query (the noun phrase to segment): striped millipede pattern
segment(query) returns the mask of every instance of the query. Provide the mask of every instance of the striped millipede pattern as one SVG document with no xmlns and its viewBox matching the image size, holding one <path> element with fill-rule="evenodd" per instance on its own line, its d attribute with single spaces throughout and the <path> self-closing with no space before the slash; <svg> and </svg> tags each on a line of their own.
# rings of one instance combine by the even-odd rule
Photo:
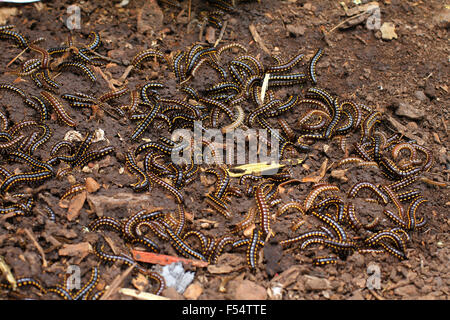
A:
<svg viewBox="0 0 450 320">
<path fill-rule="evenodd" d="M 0 92 L 32 109 L 32 116 L 16 122 L 7 107 L 0 109 L 0 156 L 3 161 L 0 170 L 1 216 L 22 220 L 43 208 L 50 223 L 59 223 L 63 216 L 52 211 L 53 205 L 40 203 L 39 195 L 29 190 L 41 184 L 45 194 L 54 178 L 62 179 L 94 174 L 106 180 L 116 165 L 127 169 L 120 183 L 103 181 L 99 191 L 89 191 L 86 184 L 77 179 L 59 191 L 60 200 L 71 200 L 77 193 L 86 192 L 89 203 L 82 210 L 95 205 L 95 192 L 114 197 L 110 191 L 119 188 L 143 197 L 150 196 L 162 209 L 131 212 L 119 208 L 99 217 L 81 215 L 89 233 L 107 234 L 112 231 L 130 247 L 142 247 L 156 254 L 172 247 L 172 252 L 185 258 L 216 264 L 224 252 L 244 249 L 247 267 L 253 272 L 262 270 L 259 253 L 275 241 L 288 255 L 290 251 L 329 251 L 312 259 L 313 265 L 330 268 L 353 253 L 386 253 L 401 260 L 405 259 L 415 231 L 424 231 L 429 220 L 429 204 L 418 184 L 422 174 L 431 170 L 434 160 L 430 149 L 400 135 L 384 132 L 382 112 L 336 96 L 333 91 L 318 86 L 317 64 L 328 56 L 319 48 L 306 63 L 304 52 L 288 57 L 274 57 L 268 65 L 238 42 L 214 46 L 204 43 L 196 43 L 172 53 L 153 48 L 137 52 L 130 61 L 132 88 L 127 81 L 101 89 L 98 75 L 104 64 L 96 51 L 103 47 L 99 32 L 91 32 L 83 46 L 70 37 L 64 45 L 47 49 L 44 44 L 31 41 L 12 26 L 2 26 L 0 30 L 0 39 L 27 50 L 28 57 L 13 73 L 34 80 L 29 84 L 41 88 L 39 96 L 31 94 L 20 84 L 0 83 Z M 213 128 L 224 136 L 237 130 L 265 129 L 279 146 L 278 154 L 283 160 L 291 150 L 301 155 L 316 151 L 317 143 L 330 143 L 334 139 L 341 139 L 342 157 L 325 169 L 323 176 L 296 186 L 293 193 L 286 193 L 286 183 L 301 179 L 295 165 L 284 165 L 274 174 L 252 171 L 233 172 L 230 164 L 215 163 L 204 167 L 194 157 L 210 151 L 213 162 L 221 159 L 222 147 L 219 141 L 193 138 L 178 140 L 170 136 L 179 129 L 206 131 Z M 66 284 L 47 288 L 34 278 L 19 278 L 18 287 L 31 287 L 70 300 L 100 298 L 104 291 L 94 292 L 100 281 L 100 271 L 111 266 L 105 264 L 92 268 L 88 281 L 78 290 L 70 290 Z M 83 133 L 86 124 L 92 124 L 82 108 L 116 110 L 119 119 L 107 116 L 109 121 L 119 121 L 106 130 L 107 139 L 94 143 L 95 132 Z M 158 274 L 149 271 L 125 254 L 107 253 L 101 245 L 94 245 L 94 253 L 100 261 L 135 265 L 135 270 L 152 279 L 158 285 L 154 293 L 161 294 L 165 280 Z M 334 165 L 344 167 L 348 177 L 356 170 L 369 168 L 380 174 L 375 181 L 352 181 L 349 186 L 329 177 Z M 222 25 L 222 12 L 232 12 L 232 1 L 208 1 L 211 11 L 206 23 L 216 26 Z M 63 76 L 72 71 L 87 88 L 78 92 L 64 92 Z M 135 84 L 134 79 L 151 66 L 168 66 L 154 79 Z M 196 154 L 176 163 L 172 157 L 175 153 L 196 146 Z M 66 128 L 79 129 L 84 137 L 70 140 L 59 133 Z M 216 176 L 213 185 L 202 180 L 207 173 Z M 173 82 L 162 76 L 165 71 L 172 73 Z M 119 140 L 128 149 L 124 152 L 115 144 Z M 105 119 L 99 118 L 98 126 L 102 128 Z M 206 75 L 201 86 L 196 80 Z M 2 289 L 11 289 L 9 285 L 1 284 Z M 369 203 L 361 204 L 367 194 Z M 205 222 L 199 227 L 198 216 Z M 264 146 L 272 147 L 267 138 Z"/>
</svg>

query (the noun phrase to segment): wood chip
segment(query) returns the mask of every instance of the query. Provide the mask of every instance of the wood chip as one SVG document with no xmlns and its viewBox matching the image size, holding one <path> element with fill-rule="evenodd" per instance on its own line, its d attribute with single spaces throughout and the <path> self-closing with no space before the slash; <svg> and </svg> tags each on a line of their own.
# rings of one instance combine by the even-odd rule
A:
<svg viewBox="0 0 450 320">
<path fill-rule="evenodd" d="M 100 299 L 101 300 L 106 300 L 110 299 L 111 296 L 118 291 L 119 287 L 127 276 L 128 276 L 138 263 L 134 263 L 134 264 L 130 266 L 121 274 L 116 277 L 108 288 L 107 288 L 105 292 Z"/>
<path fill-rule="evenodd" d="M 73 197 L 70 202 L 67 213 L 67 218 L 70 222 L 71 221 L 75 220 L 80 214 L 80 212 L 86 200 L 87 196 L 87 192 L 85 191 Z"/>
<path fill-rule="evenodd" d="M 255 41 L 261 48 L 264 51 L 268 54 L 270 55 L 271 53 L 269 49 L 265 45 L 263 40 L 257 31 L 255 26 L 252 24 L 250 24 L 249 29 L 251 33 L 253 38 Z"/>
<path fill-rule="evenodd" d="M 91 177 L 87 177 L 85 182 L 86 188 L 89 193 L 93 193 L 99 190 L 100 188 L 100 184 L 92 178 Z"/>
<path fill-rule="evenodd" d="M 11 269 L 4 259 L 3 256 L 0 256 L 0 273 L 4 275 L 5 275 L 6 279 L 7 280 L 9 284 L 11 284 L 13 290 L 15 290 L 17 286 L 16 280 L 15 279 L 11 271 Z"/>
<path fill-rule="evenodd" d="M 31 230 L 27 229 L 22 229 L 30 239 L 40 254 L 42 259 L 42 265 L 45 269 L 48 265 L 48 264 L 45 258 L 45 253 L 44 251 L 37 241 Z"/>
<path fill-rule="evenodd" d="M 141 292 L 137 290 L 125 288 L 122 288 L 118 290 L 119 293 L 136 298 L 142 300 L 171 300 L 165 297 L 146 292 Z"/>
<path fill-rule="evenodd" d="M 237 269 L 229 265 L 209 265 L 207 268 L 208 272 L 212 274 L 225 274 L 230 273 L 236 270 Z"/>
<path fill-rule="evenodd" d="M 186 299 L 193 300 L 197 300 L 199 296 L 203 293 L 203 289 L 201 285 L 198 283 L 192 283 L 192 284 L 188 286 L 183 294 L 183 295 Z"/>
<path fill-rule="evenodd" d="M 68 244 L 64 244 L 61 249 L 58 250 L 58 254 L 62 256 L 67 256 L 84 258 L 86 256 L 92 251 L 92 249 L 91 245 L 87 242 L 80 242 L 82 243 Z"/>
</svg>

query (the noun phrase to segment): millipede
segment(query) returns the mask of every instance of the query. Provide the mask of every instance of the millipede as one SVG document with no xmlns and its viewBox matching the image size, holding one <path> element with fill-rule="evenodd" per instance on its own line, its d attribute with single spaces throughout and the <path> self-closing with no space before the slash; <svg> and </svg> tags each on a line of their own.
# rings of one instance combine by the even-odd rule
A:
<svg viewBox="0 0 450 320">
<path fill-rule="evenodd" d="M 19 67 L 7 69 L 10 74 L 31 79 L 27 84 L 40 93 L 8 83 L 0 83 L 0 91 L 13 101 L 11 105 L 2 105 L 0 112 L 0 174 L 1 216 L 19 223 L 38 212 L 44 214 L 43 221 L 58 225 L 63 219 L 47 192 L 56 194 L 55 201 L 69 199 L 81 192 L 86 192 L 91 214 L 95 211 L 95 193 L 114 197 L 114 190 L 137 193 L 136 199 L 148 196 L 165 207 L 152 207 L 155 202 L 143 205 L 135 210 L 127 207 L 133 200 L 102 215 L 83 215 L 70 225 L 83 221 L 87 242 L 103 234 L 108 241 L 108 251 L 104 251 L 103 241 L 92 242 L 94 258 L 104 262 L 120 262 L 154 281 L 158 296 L 165 287 L 165 279 L 157 272 L 147 270 L 113 244 L 118 238 L 128 250 L 137 247 L 156 253 L 165 253 L 168 249 L 185 258 L 216 264 L 226 251 L 244 255 L 249 272 L 262 272 L 258 252 L 277 244 L 284 255 L 304 254 L 314 267 L 339 268 L 353 252 L 387 254 L 400 260 L 407 259 L 408 246 L 417 245 L 413 235 L 426 229 L 430 217 L 424 190 L 417 187 L 422 174 L 430 172 L 435 160 L 431 149 L 386 128 L 383 113 L 374 107 L 357 103 L 354 92 L 339 97 L 332 89 L 318 87 L 317 65 L 324 55 L 324 48 L 317 49 L 309 61 L 303 63 L 306 54 L 297 52 L 291 56 L 273 56 L 268 63 L 239 42 L 229 42 L 222 46 L 198 42 L 184 48 L 154 47 L 139 51 L 122 63 L 135 72 L 110 82 L 106 90 L 98 74 L 105 80 L 111 66 L 119 68 L 119 63 L 105 64 L 114 59 L 95 51 L 107 49 L 112 43 L 93 30 L 82 45 L 70 35 L 63 45 L 47 48 L 40 44 L 43 39 L 30 40 L 10 25 L 0 26 L 0 39 L 8 40 L 24 51 Z M 178 129 L 226 135 L 238 132 L 246 134 L 245 148 L 249 150 L 254 128 L 258 130 L 258 157 L 271 148 L 278 148 L 275 173 L 252 167 L 233 168 L 227 163 L 235 161 L 233 153 L 223 165 L 222 157 L 228 146 L 212 136 L 175 138 Z M 66 300 L 99 299 L 108 290 L 101 286 L 100 271 L 110 269 L 110 263 L 92 267 L 87 281 L 77 289 L 69 289 L 68 283 L 47 287 L 32 278 L 18 278 L 17 287 L 36 287 L 42 294 L 50 294 Z M 226 11 L 231 14 L 239 1 L 211 0 L 206 3 L 210 10 L 199 24 L 223 28 Z M 81 139 L 63 135 L 69 129 L 108 125 L 102 111 L 112 116 L 114 136 L 97 143 L 94 130 L 81 132 Z M 77 182 L 91 174 L 107 177 L 118 163 L 128 171 L 119 181 L 103 181 L 100 191 L 88 192 L 87 184 Z M 297 177 L 296 165 L 303 172 L 310 170 L 310 164 L 302 164 L 310 154 L 315 163 L 324 155 L 331 161 L 321 169 L 320 176 Z M 66 90 L 65 77 L 69 72 L 80 76 L 82 89 Z M 26 107 L 25 116 L 18 119 L 12 113 L 18 100 Z M 362 181 L 354 171 L 368 169 L 374 172 L 373 179 Z M 333 176 L 333 169 L 342 167 L 350 179 L 341 181 Z M 331 148 L 338 144 L 338 155 L 320 151 L 325 143 Z M 177 163 L 172 156 L 194 150 Z M 215 176 L 214 185 L 203 178 L 207 173 Z M 82 108 L 92 108 L 92 117 L 88 118 Z M 50 110 L 59 121 L 59 125 L 51 122 Z M 91 163 L 105 157 L 109 159 L 95 166 Z M 152 69 L 162 69 L 150 74 L 146 72 L 150 64 Z M 11 284 L 0 284 L 1 288 L 12 290 Z M 58 178 L 56 187 L 46 183 Z M 107 231 L 112 231 L 115 237 L 107 239 Z M 32 188 L 39 183 L 44 185 L 36 191 Z M 270 141 L 262 132 L 270 134 Z M 294 154 L 304 158 L 295 160 Z"/>
</svg>

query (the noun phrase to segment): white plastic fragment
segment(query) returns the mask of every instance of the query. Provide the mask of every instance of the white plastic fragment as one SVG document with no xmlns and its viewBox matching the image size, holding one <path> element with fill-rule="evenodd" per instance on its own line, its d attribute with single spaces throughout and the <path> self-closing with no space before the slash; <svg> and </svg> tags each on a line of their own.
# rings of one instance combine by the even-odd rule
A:
<svg viewBox="0 0 450 320">
<path fill-rule="evenodd" d="M 163 276 L 166 282 L 166 287 L 172 287 L 176 289 L 178 293 L 183 294 L 188 285 L 193 281 L 195 273 L 193 272 L 185 271 L 183 267 L 181 262 L 177 262 L 169 265 L 163 266 L 161 274 Z"/>
</svg>

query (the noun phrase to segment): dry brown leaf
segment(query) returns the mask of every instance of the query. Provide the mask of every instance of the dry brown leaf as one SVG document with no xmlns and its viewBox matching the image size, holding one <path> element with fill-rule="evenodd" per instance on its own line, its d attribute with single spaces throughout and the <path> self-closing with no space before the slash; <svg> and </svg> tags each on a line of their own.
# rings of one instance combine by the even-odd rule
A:
<svg viewBox="0 0 450 320">
<path fill-rule="evenodd" d="M 347 176 L 346 178 L 346 172 L 349 170 L 347 169 L 336 169 L 331 171 L 331 176 L 334 178 L 338 179 L 343 182 L 347 182 L 348 180 Z"/>
<path fill-rule="evenodd" d="M 230 273 L 236 270 L 237 269 L 229 265 L 209 265 L 207 268 L 209 273 L 214 274 L 225 274 Z"/>
<path fill-rule="evenodd" d="M 325 175 L 327 168 L 328 163 L 328 159 L 325 159 L 317 173 L 313 173 L 313 174 L 306 177 L 302 178 L 302 182 L 310 182 L 317 183 L 321 181 Z"/>
<path fill-rule="evenodd" d="M 87 177 L 85 182 L 86 188 L 89 193 L 93 193 L 99 190 L 100 188 L 100 184 L 91 177 Z"/>
<path fill-rule="evenodd" d="M 71 221 L 75 220 L 79 215 L 82 208 L 86 200 L 87 196 L 87 192 L 83 190 L 83 192 L 73 197 L 70 202 L 67 213 L 67 218 L 70 222 Z"/>
</svg>

